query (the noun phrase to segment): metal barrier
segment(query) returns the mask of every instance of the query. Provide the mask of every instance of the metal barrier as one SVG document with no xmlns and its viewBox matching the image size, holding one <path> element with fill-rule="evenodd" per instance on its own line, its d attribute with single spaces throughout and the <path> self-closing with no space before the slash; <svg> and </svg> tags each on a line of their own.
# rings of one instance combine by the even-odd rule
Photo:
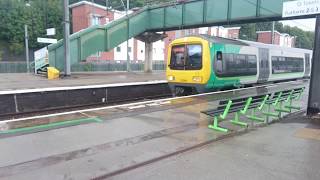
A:
<svg viewBox="0 0 320 180">
<path fill-rule="evenodd" d="M 81 63 L 77 63 L 71 66 L 72 72 L 88 72 L 107 71 L 107 72 L 114 71 L 127 71 L 126 62 L 116 63 L 87 62 L 83 62 Z M 0 62 L 0 73 L 26 73 L 27 71 L 27 66 L 26 62 Z M 153 70 L 165 70 L 166 68 L 166 64 L 162 61 L 157 61 L 153 63 Z M 131 66 L 131 70 L 136 71 L 143 71 L 144 69 L 144 64 L 141 62 L 137 63 L 132 63 Z M 30 63 L 30 72 L 34 72 L 34 62 Z"/>
<path fill-rule="evenodd" d="M 27 71 L 27 63 L 25 62 L 0 62 L 0 73 L 26 73 Z"/>
<path fill-rule="evenodd" d="M 272 94 L 267 94 L 263 95 L 244 98 L 232 99 L 225 101 L 220 101 L 219 106 L 215 109 L 210 110 L 201 112 L 213 117 L 213 121 L 207 127 L 221 132 L 227 132 L 230 130 L 219 126 L 219 121 L 227 118 L 230 113 L 235 113 L 235 117 L 230 122 L 233 124 L 245 127 L 249 127 L 247 123 L 241 121 L 240 116 L 241 114 L 250 120 L 265 123 L 269 123 L 270 118 L 276 118 L 280 119 L 284 113 L 291 113 L 295 110 L 300 110 L 301 107 L 293 105 L 293 102 L 300 100 L 302 94 L 305 88 L 296 89 L 279 92 Z M 248 110 L 252 110 L 250 114 L 248 114 Z"/>
<path fill-rule="evenodd" d="M 125 71 L 127 70 L 127 66 L 125 61 L 119 63 L 113 62 L 89 62 L 77 63 L 73 65 L 72 64 L 71 71 L 74 72 L 86 72 L 105 71 Z M 132 63 L 130 64 L 132 72 L 133 71 L 143 71 L 144 69 L 144 63 L 142 62 L 138 62 L 140 63 Z M 153 70 L 165 70 L 166 68 L 166 66 L 163 61 L 158 61 L 160 62 L 154 62 L 153 65 Z"/>
</svg>

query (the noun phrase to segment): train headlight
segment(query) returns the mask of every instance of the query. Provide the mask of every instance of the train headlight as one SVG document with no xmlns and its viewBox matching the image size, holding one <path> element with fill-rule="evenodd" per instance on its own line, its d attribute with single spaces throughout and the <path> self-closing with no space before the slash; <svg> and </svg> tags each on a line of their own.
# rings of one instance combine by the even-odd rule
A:
<svg viewBox="0 0 320 180">
<path fill-rule="evenodd" d="M 171 81 L 175 80 L 175 77 L 173 76 L 168 76 L 168 80 Z"/>
<path fill-rule="evenodd" d="M 195 76 L 192 78 L 194 82 L 201 82 L 202 81 L 202 77 L 198 76 Z"/>
</svg>

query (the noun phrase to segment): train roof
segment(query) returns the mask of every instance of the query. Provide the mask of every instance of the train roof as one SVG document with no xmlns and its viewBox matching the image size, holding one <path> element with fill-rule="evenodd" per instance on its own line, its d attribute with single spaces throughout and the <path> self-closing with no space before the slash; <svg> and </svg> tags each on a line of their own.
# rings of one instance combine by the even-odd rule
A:
<svg viewBox="0 0 320 180">
<path fill-rule="evenodd" d="M 283 50 L 299 52 L 304 52 L 304 53 L 308 52 L 308 53 L 312 52 L 312 50 L 299 48 L 285 47 L 278 45 L 271 44 L 267 44 L 259 42 L 248 41 L 244 40 L 237 40 L 245 43 L 246 43 L 253 47 L 261 48 L 276 49 L 278 50 L 280 48 Z"/>
<path fill-rule="evenodd" d="M 223 38 L 221 37 L 212 36 L 205 34 L 199 34 L 201 35 L 197 35 L 204 39 L 209 40 L 207 41 L 217 43 L 228 44 L 232 44 L 244 46 L 251 46 L 248 43 L 244 42 L 234 39 Z"/>
<path fill-rule="evenodd" d="M 188 37 L 190 37 L 194 36 L 195 37 L 200 37 L 209 41 L 210 42 L 226 44 L 231 44 L 243 46 L 250 46 L 259 48 L 278 49 L 280 48 L 284 50 L 293 50 L 297 52 L 307 52 L 311 53 L 313 51 L 308 49 L 295 48 L 285 47 L 277 45 L 268 44 L 257 42 L 243 40 L 237 39 L 222 38 L 222 37 L 211 36 L 206 34 L 201 34 L 199 35 L 193 35 Z"/>
</svg>

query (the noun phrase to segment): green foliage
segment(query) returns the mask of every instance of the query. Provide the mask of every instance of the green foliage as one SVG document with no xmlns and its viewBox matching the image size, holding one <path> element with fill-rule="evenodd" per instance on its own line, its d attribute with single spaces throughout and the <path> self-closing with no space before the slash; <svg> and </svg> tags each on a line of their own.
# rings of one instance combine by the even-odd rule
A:
<svg viewBox="0 0 320 180">
<path fill-rule="evenodd" d="M 0 50 L 0 61 L 2 61 L 3 51 L 4 50 Z"/>
<path fill-rule="evenodd" d="M 26 6 L 25 1 L 23 0 L 0 0 L 0 39 L 9 42 L 13 42 L 15 43 L 11 46 L 19 48 L 24 42 L 24 25 L 27 24 L 29 33 L 29 46 L 34 49 L 39 48 L 44 46 L 36 42 L 37 37 L 46 37 L 46 31 L 45 29 L 53 27 L 57 29 L 57 35 L 52 38 L 62 39 L 62 19 L 63 13 L 61 0 L 29 0 L 30 6 Z M 15 50 L 16 53 L 20 52 L 20 50 Z"/>
<path fill-rule="evenodd" d="M 251 23 L 252 24 L 247 24 L 241 25 L 240 34 L 240 39 L 248 40 L 253 41 L 257 40 L 256 39 L 256 25 Z"/>
<path fill-rule="evenodd" d="M 16 55 L 21 55 L 24 51 L 24 47 L 23 43 L 15 42 L 11 43 L 10 42 L 9 48 L 10 52 Z"/>
</svg>

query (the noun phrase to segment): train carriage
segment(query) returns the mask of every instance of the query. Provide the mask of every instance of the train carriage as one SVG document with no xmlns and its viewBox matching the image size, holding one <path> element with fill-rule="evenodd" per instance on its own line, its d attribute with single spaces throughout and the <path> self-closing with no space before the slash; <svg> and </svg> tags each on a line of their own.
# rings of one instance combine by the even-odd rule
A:
<svg viewBox="0 0 320 180">
<path fill-rule="evenodd" d="M 205 35 L 198 35 L 180 38 L 175 40 L 169 45 L 168 56 L 168 65 L 166 73 L 170 88 L 178 95 L 194 93 L 200 93 L 219 90 L 222 89 L 248 86 L 270 82 L 283 81 L 302 78 L 310 76 L 312 50 L 293 48 L 289 48 L 255 42 L 222 38 Z"/>
</svg>

